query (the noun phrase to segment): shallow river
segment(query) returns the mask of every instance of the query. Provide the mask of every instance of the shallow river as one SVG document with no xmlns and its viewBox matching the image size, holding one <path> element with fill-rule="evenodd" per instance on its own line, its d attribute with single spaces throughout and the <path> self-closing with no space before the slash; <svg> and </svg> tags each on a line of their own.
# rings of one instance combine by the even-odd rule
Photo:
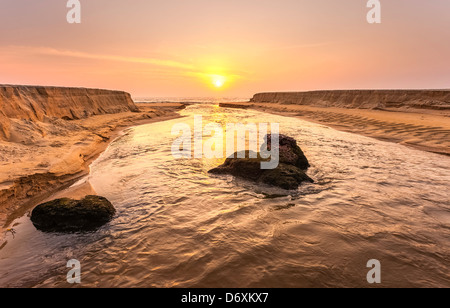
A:
<svg viewBox="0 0 450 308">
<path fill-rule="evenodd" d="M 245 110 L 223 109 L 213 105 L 195 105 L 181 112 L 184 118 L 136 127 L 126 130 L 91 167 L 90 181 L 98 194 L 107 197 L 118 210 L 113 220 L 96 232 L 84 234 L 48 234 L 37 231 L 27 216 L 16 221 L 16 236 L 7 235 L 8 242 L 0 251 L 0 286 L 47 287 L 68 287 L 66 262 L 71 259 L 80 260 L 82 269 L 82 286 L 91 287 L 367 287 L 367 262 L 373 258 L 381 262 L 382 287 L 450 287 L 450 158 L 336 130 L 298 119 Z M 259 186 L 228 176 L 211 176 L 206 172 L 224 161 L 216 159 L 175 159 L 171 154 L 171 146 L 176 137 L 171 135 L 172 125 L 182 122 L 192 125 L 194 115 L 203 115 L 203 123 L 280 123 L 280 133 L 295 137 L 313 166 L 307 172 L 317 183 L 301 185 L 297 192 Z"/>
</svg>

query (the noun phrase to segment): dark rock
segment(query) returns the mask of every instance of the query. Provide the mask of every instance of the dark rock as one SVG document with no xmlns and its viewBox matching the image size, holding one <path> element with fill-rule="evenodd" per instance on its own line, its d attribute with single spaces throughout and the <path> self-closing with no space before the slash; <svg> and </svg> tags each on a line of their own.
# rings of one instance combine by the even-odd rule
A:
<svg viewBox="0 0 450 308">
<path fill-rule="evenodd" d="M 225 162 L 220 166 L 209 171 L 209 173 L 216 174 L 228 174 L 245 178 L 250 180 L 257 181 L 265 171 L 261 169 L 261 162 L 269 160 L 267 159 L 263 159 L 259 154 L 252 151 L 245 151 L 245 158 L 236 158 L 244 152 L 238 152 L 234 153 L 234 155 L 227 158 Z M 258 158 L 250 158 L 250 155 L 256 155 Z"/>
<path fill-rule="evenodd" d="M 250 151 L 245 151 L 245 158 L 238 158 L 238 154 L 244 155 L 244 152 L 236 153 L 230 157 L 220 166 L 209 171 L 212 174 L 228 174 L 260 183 L 278 187 L 288 190 L 297 189 L 302 182 L 314 182 L 304 171 L 310 166 L 308 161 L 303 152 L 294 139 L 280 134 L 280 162 L 277 168 L 269 170 L 263 170 L 260 163 L 271 159 L 263 159 L 260 154 Z M 271 150 L 271 135 L 267 135 L 265 139 L 266 145 L 262 145 L 262 150 L 266 147 Z M 250 158 L 252 153 L 255 158 Z"/>
<path fill-rule="evenodd" d="M 280 163 L 282 163 L 295 166 L 303 170 L 307 170 L 310 166 L 309 162 L 301 149 L 297 144 L 296 140 L 290 137 L 279 134 L 279 159 Z M 267 134 L 265 138 L 266 143 L 262 145 L 262 152 L 265 146 L 270 152 L 271 148 L 271 134 Z"/>
<path fill-rule="evenodd" d="M 270 170 L 265 170 L 261 177 L 257 181 L 268 185 L 275 186 L 288 190 L 292 190 L 297 189 L 300 184 L 304 182 L 314 183 L 314 181 L 302 170 L 296 166 L 280 163 L 278 167 L 274 169 Z"/>
<path fill-rule="evenodd" d="M 54 200 L 37 206 L 33 211 L 31 216 L 31 220 L 36 228 L 45 232 L 72 232 L 93 231 L 110 221 L 115 214 L 115 209 L 111 203 L 105 198 L 98 196 L 87 196 L 81 201 L 66 198 Z"/>
</svg>

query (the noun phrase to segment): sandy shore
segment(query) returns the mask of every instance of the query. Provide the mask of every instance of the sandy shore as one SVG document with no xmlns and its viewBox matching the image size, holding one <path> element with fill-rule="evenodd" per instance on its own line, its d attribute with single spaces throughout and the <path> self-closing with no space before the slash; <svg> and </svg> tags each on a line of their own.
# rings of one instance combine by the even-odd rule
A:
<svg viewBox="0 0 450 308">
<path fill-rule="evenodd" d="M 292 116 L 332 127 L 339 130 L 360 134 L 382 140 L 394 142 L 402 144 L 422 150 L 446 155 L 450 155 L 450 111 L 446 110 L 415 110 L 414 112 L 394 111 L 390 111 L 366 109 L 356 109 L 332 107 L 319 107 L 290 104 L 270 103 L 228 103 L 220 105 L 223 107 L 240 108 L 249 108 L 261 111 L 287 116 Z"/>
<path fill-rule="evenodd" d="M 86 195 L 95 193 L 88 182 L 80 182 L 89 172 L 89 166 L 125 128 L 179 117 L 177 110 L 184 108 L 183 104 L 138 104 L 140 112 L 124 112 L 120 113 L 94 116 L 84 119 L 70 121 L 58 120 L 48 124 L 47 130 L 51 129 L 52 133 L 37 139 L 14 142 L 0 141 L 0 236 L 2 236 L 13 220 L 22 216 L 34 206 L 49 199 L 65 197 L 80 198 Z M 70 187 L 76 183 L 76 187 Z M 30 122 L 31 126 L 36 124 Z"/>
</svg>

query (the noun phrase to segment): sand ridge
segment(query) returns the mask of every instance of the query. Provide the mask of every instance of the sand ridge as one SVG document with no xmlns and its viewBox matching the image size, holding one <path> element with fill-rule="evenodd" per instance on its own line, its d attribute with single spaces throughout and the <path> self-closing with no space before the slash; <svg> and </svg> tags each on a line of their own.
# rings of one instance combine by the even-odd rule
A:
<svg viewBox="0 0 450 308">
<path fill-rule="evenodd" d="M 324 107 L 274 103 L 248 103 L 246 107 L 265 112 L 273 113 L 281 115 L 297 117 L 345 131 L 360 134 L 379 139 L 398 143 L 419 149 L 440 154 L 450 155 L 450 112 L 441 110 L 437 111 L 428 109 L 421 112 L 392 111 L 335 107 Z M 221 106 L 224 107 L 233 107 L 233 103 L 228 103 Z M 243 108 L 242 103 L 234 103 L 238 108 Z"/>
<path fill-rule="evenodd" d="M 425 110 L 443 110 L 450 111 L 450 90 L 324 90 L 320 91 L 298 92 L 273 92 L 255 94 L 251 100 L 254 103 L 277 103 L 285 105 L 299 105 L 321 107 L 332 107 L 360 109 L 373 109 L 398 111 Z"/>
<path fill-rule="evenodd" d="M 95 115 L 120 113 L 123 112 L 138 112 L 138 109 L 131 98 L 130 94 L 122 91 L 115 91 L 99 89 L 75 88 L 53 87 L 26 86 L 0 85 L 0 139 L 14 142 L 14 127 L 20 126 L 21 122 L 28 121 L 28 123 L 47 122 L 54 118 L 69 120 L 83 119 Z"/>
</svg>

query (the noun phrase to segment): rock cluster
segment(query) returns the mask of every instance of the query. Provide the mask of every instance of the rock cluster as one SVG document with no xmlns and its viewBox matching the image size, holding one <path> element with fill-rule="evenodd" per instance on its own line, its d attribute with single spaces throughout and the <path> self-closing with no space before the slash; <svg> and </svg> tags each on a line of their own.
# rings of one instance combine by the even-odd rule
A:
<svg viewBox="0 0 450 308">
<path fill-rule="evenodd" d="M 279 165 L 275 169 L 265 170 L 261 169 L 261 162 L 271 160 L 262 158 L 260 153 L 256 153 L 249 151 L 245 152 L 245 158 L 238 158 L 241 153 L 237 152 L 226 160 L 224 164 L 209 171 L 212 174 L 228 174 L 261 183 L 282 188 L 288 190 L 297 189 L 302 182 L 307 182 L 311 183 L 315 182 L 304 172 L 311 166 L 308 161 L 303 152 L 297 144 L 296 140 L 290 137 L 283 135 L 279 135 Z M 271 150 L 272 144 L 270 134 L 265 137 L 266 142 L 262 147 Z"/>
</svg>

